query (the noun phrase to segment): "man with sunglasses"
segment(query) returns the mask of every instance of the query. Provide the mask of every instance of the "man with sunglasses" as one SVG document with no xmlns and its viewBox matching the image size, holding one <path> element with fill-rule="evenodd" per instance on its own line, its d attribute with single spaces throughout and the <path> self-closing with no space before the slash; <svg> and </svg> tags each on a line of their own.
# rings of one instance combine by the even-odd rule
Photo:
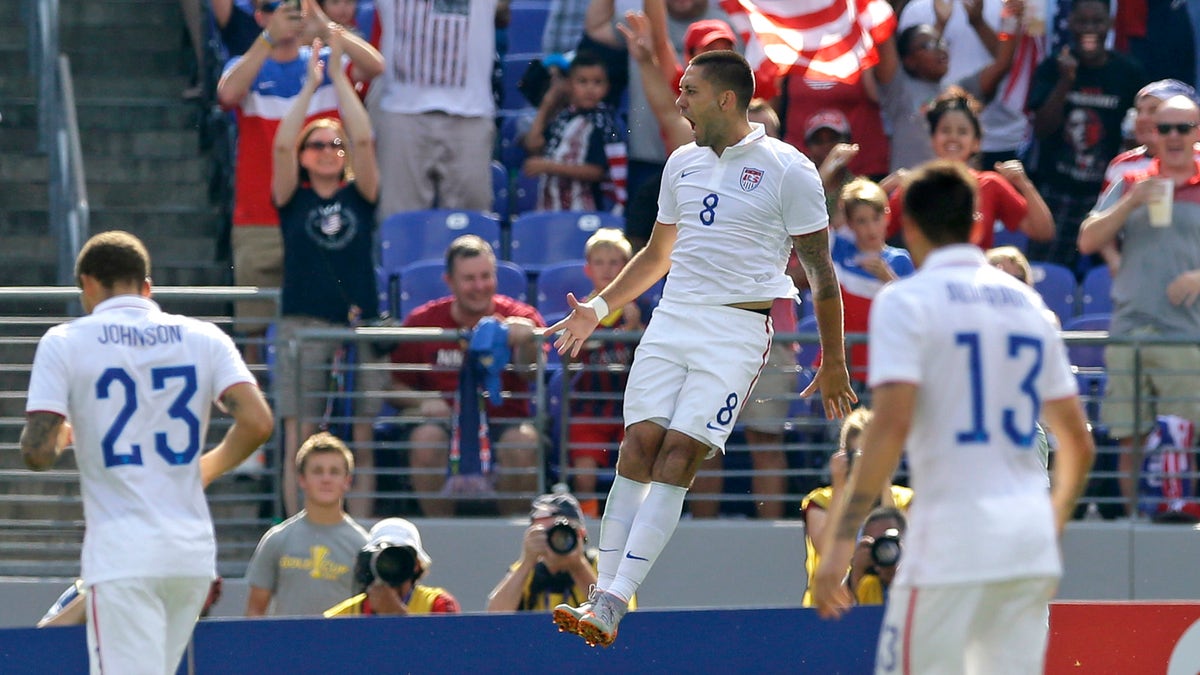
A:
<svg viewBox="0 0 1200 675">
<path fill-rule="evenodd" d="M 1154 128 L 1150 140 L 1154 158 L 1147 168 L 1128 172 L 1110 186 L 1081 227 L 1078 242 L 1080 253 L 1089 254 L 1119 239 L 1122 257 L 1112 284 L 1113 313 L 1110 329 L 1111 336 L 1147 338 L 1200 335 L 1200 214 L 1200 167 L 1195 156 L 1195 145 L 1200 139 L 1200 108 L 1193 99 L 1180 95 L 1165 100 L 1154 114 Z M 1173 414 L 1195 422 L 1200 421 L 1200 404 L 1195 395 L 1195 377 L 1200 368 L 1200 350 L 1193 344 L 1164 345 L 1151 343 L 1140 347 L 1140 408 L 1135 415 L 1134 349 L 1127 345 L 1109 345 L 1104 352 L 1108 373 L 1102 419 L 1125 450 L 1118 458 L 1119 482 L 1127 506 L 1133 503 L 1135 485 L 1132 475 L 1145 434 L 1155 426 L 1157 415 Z M 1151 222 L 1149 203 L 1171 188 L 1162 178 L 1173 184 L 1170 225 L 1158 226 Z"/>
<path fill-rule="evenodd" d="M 313 36 L 320 37 L 328 45 L 331 22 L 313 0 L 256 0 L 255 19 L 263 30 L 244 55 L 229 60 L 218 86 L 217 95 L 221 107 L 235 112 L 238 129 L 238 138 L 232 237 L 234 280 L 237 285 L 279 287 L 282 279 L 283 252 L 278 216 L 271 200 L 271 168 L 272 144 L 279 122 L 303 87 Z M 350 66 L 350 78 L 357 82 L 370 80 L 384 70 L 381 54 L 358 36 L 347 33 L 342 40 Z M 244 301 L 235 304 L 236 330 L 249 336 L 261 336 L 275 311 L 271 301 Z M 312 96 L 307 118 L 338 117 L 338 101 L 328 74 Z M 260 363 L 258 344 L 253 341 L 246 346 L 247 362 Z"/>
</svg>

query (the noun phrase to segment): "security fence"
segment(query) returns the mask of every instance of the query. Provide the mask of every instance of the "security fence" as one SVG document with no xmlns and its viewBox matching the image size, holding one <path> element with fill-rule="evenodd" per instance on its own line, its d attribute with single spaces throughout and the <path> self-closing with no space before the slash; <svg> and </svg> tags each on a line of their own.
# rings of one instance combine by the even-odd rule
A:
<svg viewBox="0 0 1200 675">
<path fill-rule="evenodd" d="M 463 363 L 448 357 L 422 362 L 393 361 L 387 354 L 397 346 L 448 343 L 447 355 L 470 336 L 457 331 L 375 327 L 353 329 L 305 328 L 259 340 L 266 363 L 251 366 L 273 403 L 278 396 L 281 359 L 292 359 L 302 376 L 293 379 L 300 427 L 329 429 L 353 448 L 359 465 L 348 504 L 352 513 L 362 518 L 428 515 L 432 510 L 469 515 L 524 514 L 531 498 L 560 482 L 572 487 L 581 500 L 602 502 L 614 473 L 626 364 L 619 359 L 563 363 L 540 335 L 537 362 L 510 367 L 499 400 L 517 413 L 491 418 L 494 481 L 449 480 L 452 490 L 443 491 L 458 396 L 428 389 L 398 393 L 391 382 L 457 378 Z M 68 576 L 77 573 L 83 520 L 74 461 L 69 452 L 56 469 L 38 474 L 24 470 L 17 445 L 34 346 L 46 329 L 78 313 L 75 289 L 0 289 L 0 575 Z M 838 423 L 824 420 L 819 402 L 798 397 L 811 378 L 816 333 L 776 334 L 777 343 L 796 346 L 798 355 L 768 366 L 785 384 L 773 393 L 756 392 L 752 405 L 769 404 L 750 429 L 739 423 L 728 445 L 722 466 L 703 465 L 687 506 L 694 516 L 753 517 L 779 505 L 783 517 L 799 517 L 801 500 L 811 489 L 828 484 L 827 460 L 837 443 Z M 1165 376 L 1200 383 L 1200 373 L 1173 362 L 1160 366 L 1153 348 L 1172 346 L 1185 357 L 1200 350 L 1194 340 L 1150 338 L 1115 340 L 1102 331 L 1065 333 L 1099 450 L 1085 500 L 1106 518 L 1123 515 L 1130 499 L 1118 489 L 1122 479 L 1163 496 L 1143 504 L 1149 512 L 1175 498 L 1195 509 L 1196 462 L 1190 438 L 1178 438 L 1182 451 L 1152 452 L 1145 471 L 1140 451 L 1126 473 L 1118 469 L 1121 447 L 1108 435 L 1100 413 L 1104 407 L 1126 403 L 1137 429 L 1152 427 L 1144 403 L 1180 411 L 1200 402 L 1185 386 L 1131 390 L 1126 398 L 1104 398 L 1106 378 L 1123 376 L 1160 385 Z M 281 428 L 257 456 L 210 487 L 209 498 L 220 540 L 221 573 L 240 576 L 261 533 L 284 515 L 282 474 L 284 435 Z M 237 298 L 278 298 L 275 291 L 229 288 L 157 288 L 154 296 L 167 311 L 180 311 L 230 328 L 230 303 Z M 1105 369 L 1103 349 L 1110 344 L 1128 345 L 1133 355 L 1124 369 Z M 640 336 L 635 333 L 596 334 L 594 346 L 631 347 Z M 212 448 L 228 427 L 228 418 L 214 413 L 207 443 Z M 533 430 L 529 436 L 500 433 L 515 428 Z M 417 430 L 441 430 L 442 435 L 422 436 Z M 944 378 L 964 376 L 948 366 Z M 421 404 L 438 401 L 436 414 Z"/>
</svg>

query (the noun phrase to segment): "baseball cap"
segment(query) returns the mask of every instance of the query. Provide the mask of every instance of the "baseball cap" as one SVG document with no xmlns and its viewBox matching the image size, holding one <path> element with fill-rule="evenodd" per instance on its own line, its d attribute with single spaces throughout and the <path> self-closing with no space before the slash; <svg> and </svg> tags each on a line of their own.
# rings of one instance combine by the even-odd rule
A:
<svg viewBox="0 0 1200 675">
<path fill-rule="evenodd" d="M 582 509 L 577 499 L 572 494 L 561 492 L 540 495 L 533 500 L 530 515 L 531 519 L 562 516 L 579 522 L 583 521 Z"/>
<path fill-rule="evenodd" d="M 1135 97 L 1135 101 L 1140 101 L 1143 97 L 1151 96 L 1162 101 L 1177 95 L 1181 95 L 1197 101 L 1196 90 L 1189 84 L 1173 78 L 1166 78 L 1149 83 L 1140 90 Z"/>
<path fill-rule="evenodd" d="M 368 545 L 372 546 L 382 543 L 387 543 L 394 546 L 407 546 L 413 548 L 424 568 L 428 569 L 432 561 L 429 555 L 422 546 L 420 535 L 415 525 L 403 518 L 388 518 L 379 521 L 371 529 L 369 533 L 370 540 Z"/>
<path fill-rule="evenodd" d="M 805 133 L 804 137 L 806 141 L 820 129 L 827 128 L 832 130 L 844 137 L 851 137 L 851 128 L 848 118 L 841 111 L 834 109 L 825 109 L 815 113 L 809 118 L 805 127 Z"/>
<path fill-rule="evenodd" d="M 736 46 L 737 38 L 730 26 L 725 21 L 718 19 L 707 19 L 693 22 L 687 30 L 684 41 L 685 53 L 689 56 L 693 56 L 702 48 L 719 39 L 727 39 Z"/>
</svg>

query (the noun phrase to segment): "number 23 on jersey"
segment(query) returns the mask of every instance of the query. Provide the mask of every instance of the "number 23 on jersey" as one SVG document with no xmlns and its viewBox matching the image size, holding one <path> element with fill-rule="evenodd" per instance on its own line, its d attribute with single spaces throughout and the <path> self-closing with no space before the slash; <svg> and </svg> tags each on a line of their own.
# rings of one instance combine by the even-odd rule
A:
<svg viewBox="0 0 1200 675">
<path fill-rule="evenodd" d="M 153 368 L 150 372 L 153 392 L 166 390 L 168 381 L 178 379 L 182 380 L 182 387 L 166 409 L 171 420 L 177 420 L 186 432 L 186 445 L 181 451 L 171 447 L 166 430 L 154 430 L 154 449 L 169 465 L 187 465 L 194 459 L 200 448 L 200 421 L 188 406 L 198 389 L 196 369 L 194 365 Z M 105 370 L 98 379 L 95 386 L 96 397 L 101 400 L 123 396 L 123 404 L 101 441 L 105 467 L 110 468 L 118 466 L 143 464 L 141 444 L 121 440 L 122 433 L 138 413 L 139 408 L 136 382 L 124 368 L 113 367 Z"/>
</svg>

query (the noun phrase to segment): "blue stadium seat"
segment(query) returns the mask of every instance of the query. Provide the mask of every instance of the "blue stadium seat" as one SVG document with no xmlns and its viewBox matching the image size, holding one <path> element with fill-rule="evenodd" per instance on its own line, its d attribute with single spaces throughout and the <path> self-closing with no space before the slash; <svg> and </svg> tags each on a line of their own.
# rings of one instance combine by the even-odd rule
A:
<svg viewBox="0 0 1200 675">
<path fill-rule="evenodd" d="M 1084 278 L 1079 290 L 1081 315 L 1100 313 L 1108 313 L 1112 312 L 1111 289 L 1112 279 L 1107 265 L 1100 265 L 1088 271 Z"/>
<path fill-rule="evenodd" d="M 518 137 L 527 130 L 536 112 L 534 108 L 524 108 L 517 111 L 502 110 L 498 113 L 502 117 L 498 133 L 499 159 L 510 171 L 520 171 L 527 154 Z"/>
<path fill-rule="evenodd" d="M 1068 345 L 1069 358 L 1072 365 L 1082 368 L 1103 368 L 1105 364 L 1104 359 L 1104 345 L 1100 344 Z M 1111 320 L 1111 313 L 1090 313 L 1071 318 L 1063 324 L 1063 331 L 1108 331 Z"/>
<path fill-rule="evenodd" d="M 380 224 L 381 244 L 381 264 L 389 276 L 397 275 L 403 267 L 417 261 L 435 258 L 442 259 L 449 244 L 457 237 L 468 234 L 478 235 L 490 244 L 496 251 L 500 250 L 501 225 L 496 217 L 480 212 L 460 210 L 431 209 L 395 213 Z"/>
<path fill-rule="evenodd" d="M 399 276 L 399 288 L 398 307 L 400 316 L 406 316 L 414 309 L 427 302 L 450 295 L 450 291 L 443 278 L 444 266 L 444 259 L 431 259 L 410 264 L 402 269 Z M 505 261 L 497 261 L 497 293 L 508 296 L 523 302 L 527 300 L 528 292 L 528 280 L 524 270 L 512 263 Z"/>
<path fill-rule="evenodd" d="M 592 290 L 592 283 L 584 273 L 584 260 L 573 260 L 552 265 L 541 270 L 536 279 L 537 293 L 537 309 L 549 322 L 549 316 L 562 316 L 570 310 L 565 296 L 572 291 L 579 300 L 583 300 Z"/>
<path fill-rule="evenodd" d="M 379 300 L 378 312 L 387 313 L 396 317 L 396 307 L 391 287 L 392 279 L 390 275 L 381 267 L 375 267 L 377 286 L 377 293 Z"/>
<path fill-rule="evenodd" d="M 1027 253 L 1029 242 L 1029 237 L 1023 232 L 1019 231 L 1012 231 L 1002 228 L 995 231 L 993 242 L 993 247 L 1008 246 L 1013 246 L 1019 249 L 1023 253 Z"/>
<path fill-rule="evenodd" d="M 529 176 L 522 172 L 518 171 L 512 193 L 512 216 L 516 217 L 536 210 L 538 200 L 539 178 L 535 176 Z"/>
<path fill-rule="evenodd" d="M 491 163 L 493 194 L 492 210 L 502 223 L 507 222 L 511 214 L 510 203 L 510 178 L 508 170 L 502 163 L 494 160 Z"/>
<path fill-rule="evenodd" d="M 503 79 L 503 99 L 501 109 L 509 111 L 532 107 L 532 104 L 517 87 L 532 59 L 541 55 L 525 53 L 521 54 L 510 53 L 503 58 L 501 64 Z"/>
<path fill-rule="evenodd" d="M 526 2 L 518 0 L 511 5 L 511 20 L 508 26 L 508 47 L 510 56 L 523 55 L 526 61 L 542 55 L 542 37 L 549 12 L 549 2 Z"/>
<path fill-rule="evenodd" d="M 578 259 L 583 253 L 586 241 L 598 228 L 605 227 L 623 229 L 623 219 L 607 213 L 564 211 L 525 213 L 514 218 L 511 227 L 511 246 L 510 259 L 530 271 L 537 271 L 546 266 L 566 260 Z"/>
<path fill-rule="evenodd" d="M 1064 266 L 1052 263 L 1032 263 L 1034 286 L 1050 309 L 1057 315 L 1060 321 L 1064 323 L 1075 315 L 1075 303 L 1077 287 L 1074 274 Z"/>
</svg>

